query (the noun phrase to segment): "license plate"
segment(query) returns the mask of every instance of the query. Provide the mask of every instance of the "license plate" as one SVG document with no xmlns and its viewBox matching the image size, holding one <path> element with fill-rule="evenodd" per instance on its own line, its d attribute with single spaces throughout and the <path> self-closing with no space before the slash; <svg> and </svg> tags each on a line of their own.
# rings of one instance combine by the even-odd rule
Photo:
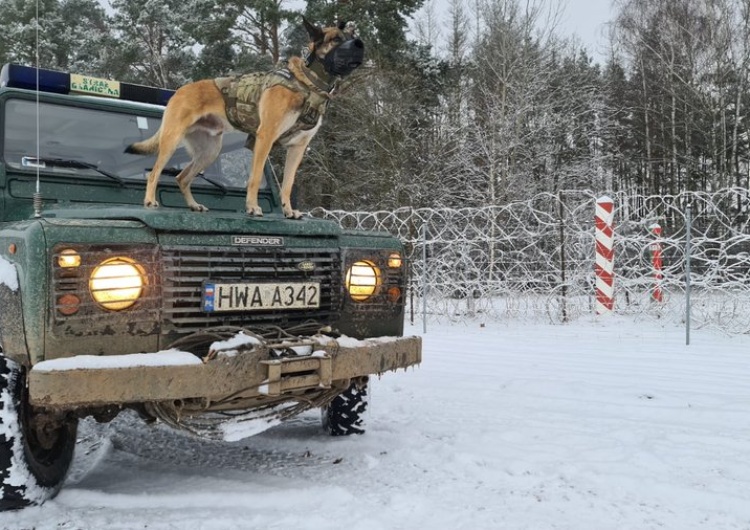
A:
<svg viewBox="0 0 750 530">
<path fill-rule="evenodd" d="M 299 309 L 318 308 L 320 304 L 320 283 L 313 282 L 303 283 L 205 283 L 203 287 L 202 307 L 205 312 L 250 311 L 280 309 Z"/>
</svg>

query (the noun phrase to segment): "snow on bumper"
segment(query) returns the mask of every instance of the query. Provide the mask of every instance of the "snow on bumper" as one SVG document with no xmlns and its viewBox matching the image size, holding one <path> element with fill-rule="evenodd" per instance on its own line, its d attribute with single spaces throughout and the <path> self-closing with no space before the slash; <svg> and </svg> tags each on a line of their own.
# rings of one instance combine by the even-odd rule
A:
<svg viewBox="0 0 750 530">
<path fill-rule="evenodd" d="M 219 348 L 220 353 L 203 360 L 191 353 L 174 350 L 160 352 L 111 356 L 94 356 L 82 355 L 37 363 L 29 372 L 29 398 L 32 405 L 53 408 L 70 408 L 197 398 L 219 398 L 240 393 L 246 397 L 270 395 L 275 396 L 290 394 L 311 388 L 330 388 L 332 382 L 407 368 L 421 363 L 421 337 L 388 337 L 359 340 L 343 337 L 337 340 L 326 337 L 316 337 L 310 354 L 276 359 L 269 357 L 268 350 L 261 348 L 241 349 Z"/>
</svg>

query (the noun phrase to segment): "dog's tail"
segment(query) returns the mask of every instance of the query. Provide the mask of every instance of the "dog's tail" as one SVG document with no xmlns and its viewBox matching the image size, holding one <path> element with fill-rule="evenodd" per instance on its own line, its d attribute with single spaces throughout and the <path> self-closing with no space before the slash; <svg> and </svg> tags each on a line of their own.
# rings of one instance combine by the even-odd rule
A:
<svg viewBox="0 0 750 530">
<path fill-rule="evenodd" d="M 145 140 L 131 144 L 125 148 L 125 153 L 143 155 L 156 153 L 158 151 L 160 135 L 161 130 L 159 129 L 153 136 Z"/>
</svg>

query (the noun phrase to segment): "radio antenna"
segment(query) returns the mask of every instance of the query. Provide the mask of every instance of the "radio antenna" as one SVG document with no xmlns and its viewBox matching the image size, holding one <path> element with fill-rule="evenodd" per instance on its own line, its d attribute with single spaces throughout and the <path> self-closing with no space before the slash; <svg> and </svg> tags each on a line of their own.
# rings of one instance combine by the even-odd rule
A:
<svg viewBox="0 0 750 530">
<path fill-rule="evenodd" d="M 32 201 L 34 212 L 34 217 L 38 218 L 41 217 L 42 199 L 40 188 L 40 109 L 39 94 L 40 90 L 39 75 L 40 62 L 39 45 L 39 0 L 36 0 L 35 27 L 35 40 L 36 82 L 36 165 L 36 183 Z"/>
</svg>

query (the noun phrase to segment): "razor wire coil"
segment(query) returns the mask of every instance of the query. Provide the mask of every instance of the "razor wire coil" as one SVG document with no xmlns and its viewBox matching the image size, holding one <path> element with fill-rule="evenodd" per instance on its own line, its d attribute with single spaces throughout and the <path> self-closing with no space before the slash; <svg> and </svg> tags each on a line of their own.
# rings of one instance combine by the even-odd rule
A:
<svg viewBox="0 0 750 530">
<path fill-rule="evenodd" d="M 388 231 L 403 242 L 409 269 L 409 292 L 413 310 L 420 313 L 425 294 L 428 317 L 435 320 L 498 319 L 546 319 L 563 323 L 594 312 L 594 212 L 597 198 L 605 194 L 575 190 L 541 194 L 502 205 L 471 208 L 401 208 L 390 211 L 358 212 L 314 209 L 312 215 L 335 220 L 344 228 Z M 750 189 L 730 188 L 711 193 L 699 192 L 652 196 L 614 192 L 605 193 L 614 200 L 615 313 L 632 315 L 638 318 L 685 322 L 686 208 L 690 203 L 692 211 L 691 263 L 692 323 L 695 327 L 714 327 L 730 333 L 750 333 Z M 664 298 L 660 303 L 651 297 L 656 280 L 651 258 L 652 244 L 660 243 L 663 266 L 659 283 Z M 649 229 L 655 222 L 663 228 L 659 238 Z"/>
</svg>

